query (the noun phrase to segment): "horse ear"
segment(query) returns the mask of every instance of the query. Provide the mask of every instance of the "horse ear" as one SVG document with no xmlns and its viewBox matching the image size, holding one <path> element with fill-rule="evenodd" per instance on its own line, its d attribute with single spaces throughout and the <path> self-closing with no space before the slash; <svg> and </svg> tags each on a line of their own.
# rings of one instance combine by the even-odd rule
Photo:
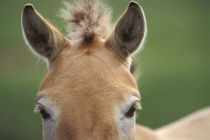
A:
<svg viewBox="0 0 210 140">
<path fill-rule="evenodd" d="M 54 27 L 49 23 L 34 9 L 33 5 L 29 4 L 26 4 L 24 8 L 22 14 L 22 28 L 25 39 L 27 43 L 31 46 L 32 50 L 33 50 L 40 55 L 46 58 L 50 61 L 52 62 L 56 57 L 61 50 L 63 50 L 66 45 L 65 44 L 67 43 L 67 39 Z"/>
<path fill-rule="evenodd" d="M 130 2 L 128 7 L 126 11 L 124 13 L 119 19 L 112 34 L 110 38 L 108 38 L 107 43 L 113 45 L 111 45 L 113 49 L 116 53 L 120 55 L 121 58 L 125 59 L 131 54 L 137 50 L 141 45 L 142 44 L 146 34 L 146 22 L 143 10 L 142 9 L 136 2 Z"/>
</svg>

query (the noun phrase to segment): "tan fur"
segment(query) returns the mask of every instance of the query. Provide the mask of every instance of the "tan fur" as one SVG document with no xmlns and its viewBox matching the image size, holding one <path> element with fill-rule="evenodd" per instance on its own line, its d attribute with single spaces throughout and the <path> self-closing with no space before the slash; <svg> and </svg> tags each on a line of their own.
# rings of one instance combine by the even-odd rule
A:
<svg viewBox="0 0 210 140">
<path fill-rule="evenodd" d="M 209 140 L 210 138 L 209 131 L 210 133 L 210 107 L 208 107 L 203 109 L 202 109 L 191 114 L 170 124 L 159 128 L 155 130 L 152 130 L 143 126 L 137 125 L 136 128 L 136 139 L 139 140 L 143 139 L 144 140 Z"/>
<path fill-rule="evenodd" d="M 44 134 L 43 139 L 48 140 L 53 138 L 60 140 L 134 140 L 134 138 L 141 140 L 167 140 L 171 139 L 182 140 L 193 140 L 198 139 L 207 140 L 209 137 L 208 133 L 210 129 L 209 122 L 210 109 L 193 114 L 189 117 L 171 125 L 162 128 L 158 130 L 152 130 L 144 126 L 136 125 L 136 130 L 134 133 L 134 126 L 132 122 L 131 130 L 126 138 L 120 135 L 122 133 L 119 128 L 119 121 L 117 117 L 119 111 L 117 106 L 128 101 L 131 96 L 135 96 L 140 101 L 141 99 L 136 82 L 132 75 L 128 66 L 128 60 L 130 56 L 141 44 L 145 36 L 145 20 L 143 12 L 139 5 L 135 2 L 131 2 L 128 8 L 121 18 L 112 32 L 109 32 L 109 24 L 106 22 L 108 18 L 105 16 L 98 3 L 91 3 L 87 2 L 83 5 L 76 5 L 77 10 L 74 8 L 70 10 L 71 15 L 69 19 L 75 29 L 70 31 L 73 33 L 69 41 L 54 27 L 45 20 L 34 10 L 32 5 L 26 5 L 22 13 L 23 29 L 24 33 L 28 33 L 25 40 L 33 42 L 30 45 L 36 52 L 45 57 L 50 61 L 50 67 L 49 71 L 43 80 L 37 98 L 37 102 L 44 98 L 42 101 L 48 102 L 48 109 L 51 105 L 51 109 L 56 108 L 53 119 L 53 124 L 56 134 L 47 135 L 47 131 L 43 130 Z M 36 44 L 33 37 L 37 38 L 41 41 L 46 37 L 45 44 L 41 46 Z M 133 28 L 130 30 L 125 28 L 128 26 Z M 34 32 L 29 32 L 33 26 Z M 48 44 L 52 39 L 54 44 Z M 126 55 L 120 55 L 124 52 L 127 52 Z M 48 49 L 55 51 L 47 52 Z M 49 45 L 47 49 L 42 48 Z M 36 17 L 34 21 L 31 17 Z M 88 40 L 86 37 L 90 37 Z"/>
<path fill-rule="evenodd" d="M 51 67 L 50 71 L 45 78 L 40 88 L 40 93 L 46 93 L 49 98 L 60 105 L 61 113 L 59 119 L 58 126 L 59 138 L 64 140 L 64 137 L 68 139 L 72 138 L 76 140 L 85 138 L 87 139 L 114 140 L 119 139 L 117 128 L 116 119 L 112 117 L 115 116 L 115 106 L 120 102 L 127 99 L 131 95 L 136 92 L 138 93 L 138 89 L 134 79 L 126 67 L 110 52 L 104 47 L 104 42 L 96 39 L 89 49 L 80 49 L 84 46 L 77 47 L 79 48 L 74 47 L 67 49 L 59 56 Z"/>
<path fill-rule="evenodd" d="M 202 109 L 195 112 L 189 115 L 170 124 L 162 127 L 156 130 L 155 132 L 161 139 L 162 140 L 203 140 L 210 140 L 210 133 L 209 135 L 210 129 L 210 107 L 209 107 Z"/>
</svg>

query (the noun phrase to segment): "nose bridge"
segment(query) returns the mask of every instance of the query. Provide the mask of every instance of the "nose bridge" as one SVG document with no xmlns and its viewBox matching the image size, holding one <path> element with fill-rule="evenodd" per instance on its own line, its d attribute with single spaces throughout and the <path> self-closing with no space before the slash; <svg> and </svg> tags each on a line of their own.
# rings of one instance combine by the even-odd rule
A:
<svg viewBox="0 0 210 140">
<path fill-rule="evenodd" d="M 60 101 L 63 104 L 60 118 L 60 122 L 58 124 L 59 133 L 61 133 L 61 137 L 68 137 L 72 139 L 79 140 L 83 140 L 84 138 L 88 140 L 115 140 L 118 136 L 118 128 L 115 116 L 116 110 L 115 112 L 116 102 L 118 98 L 119 94 L 107 85 L 106 80 L 95 81 L 91 84 L 91 78 L 86 84 L 81 87 L 75 87 L 75 89 L 70 89 L 65 93 L 65 97 Z"/>
<path fill-rule="evenodd" d="M 117 124 L 114 117 L 111 113 L 104 109 L 106 109 L 107 108 L 98 109 L 98 108 L 93 105 L 95 104 L 90 105 L 86 104 L 86 109 L 82 108 L 80 110 L 72 112 L 71 111 L 67 112 L 64 113 L 66 114 L 61 115 L 60 120 L 57 127 L 59 135 L 59 139 L 63 140 L 64 138 L 78 140 L 84 140 L 82 139 L 91 140 L 117 140 L 112 138 L 117 138 L 118 136 Z"/>
</svg>

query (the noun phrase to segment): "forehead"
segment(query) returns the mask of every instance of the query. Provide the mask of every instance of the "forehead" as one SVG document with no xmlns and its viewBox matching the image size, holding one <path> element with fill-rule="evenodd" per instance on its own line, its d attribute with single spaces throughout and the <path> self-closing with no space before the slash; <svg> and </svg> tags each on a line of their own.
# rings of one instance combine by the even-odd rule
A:
<svg viewBox="0 0 210 140">
<path fill-rule="evenodd" d="M 116 99 L 120 99 L 122 100 L 127 98 L 127 96 L 135 96 L 139 99 L 138 89 L 135 80 L 124 63 L 118 59 L 115 55 L 106 48 L 105 44 L 102 40 L 98 40 L 88 46 L 74 46 L 70 47 L 63 51 L 53 64 L 52 64 L 49 72 L 44 79 L 41 85 L 40 89 L 40 93 L 38 95 L 38 99 L 45 94 L 51 97 L 56 99 L 59 95 L 61 98 L 69 96 L 76 96 L 80 95 L 91 96 L 97 96 L 99 95 L 108 98 L 110 97 L 112 100 Z"/>
</svg>

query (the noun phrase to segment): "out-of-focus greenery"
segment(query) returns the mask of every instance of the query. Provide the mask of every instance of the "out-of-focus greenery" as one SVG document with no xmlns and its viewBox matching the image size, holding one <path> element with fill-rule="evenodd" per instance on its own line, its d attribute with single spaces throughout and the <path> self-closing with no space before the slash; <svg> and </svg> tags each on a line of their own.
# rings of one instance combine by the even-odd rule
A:
<svg viewBox="0 0 210 140">
<path fill-rule="evenodd" d="M 142 98 L 143 111 L 138 112 L 138 117 L 137 122 L 148 126 L 152 128 L 156 128 L 175 120 L 189 113 L 206 106 L 210 105 L 209 80 L 209 46 L 209 29 L 210 21 L 209 16 L 210 2 L 206 0 L 136 0 L 141 4 L 145 11 L 148 25 L 148 33 L 145 45 L 136 58 L 139 63 L 139 87 Z M 62 6 L 61 0 L 52 0 L 48 1 L 34 0 L 21 0 L 11 1 L 1 1 L 0 8 L 0 26 L 1 30 L 0 37 L 0 113 L 0 140 L 10 140 L 14 139 L 21 140 L 35 140 L 42 139 L 42 129 L 40 115 L 32 113 L 35 105 L 35 99 L 41 80 L 47 71 L 44 63 L 33 56 L 26 47 L 22 38 L 21 25 L 21 11 L 25 3 L 33 3 L 36 8 L 42 15 L 48 19 L 64 33 L 65 33 L 63 22 L 58 16 L 59 10 Z M 117 19 L 127 6 L 129 0 L 108 0 L 109 6 L 113 8 L 113 22 Z"/>
</svg>

